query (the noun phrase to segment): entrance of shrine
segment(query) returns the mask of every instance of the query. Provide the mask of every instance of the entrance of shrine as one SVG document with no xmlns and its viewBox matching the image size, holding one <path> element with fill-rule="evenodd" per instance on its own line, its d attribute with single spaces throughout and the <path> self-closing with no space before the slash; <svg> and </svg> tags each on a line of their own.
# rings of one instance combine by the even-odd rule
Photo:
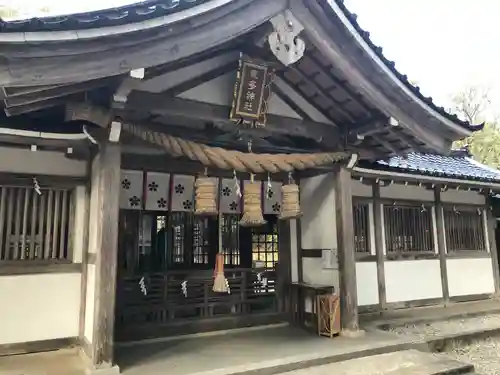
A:
<svg viewBox="0 0 500 375">
<path fill-rule="evenodd" d="M 222 213 L 217 216 L 196 216 L 191 210 L 177 211 L 175 202 L 169 205 L 170 210 L 121 209 L 119 223 L 118 269 L 115 329 L 116 341 L 127 341 L 224 329 L 279 322 L 285 319 L 284 285 L 285 279 L 280 271 L 281 243 L 289 242 L 288 223 L 278 220 L 277 214 L 265 214 L 266 225 L 250 228 L 240 226 L 241 213 Z M 216 258 L 220 248 L 223 255 L 225 276 L 229 287 L 228 293 L 216 293 L 212 291 Z M 171 202 L 175 194 L 175 187 L 169 197 Z M 284 250 L 288 249 L 285 243 Z"/>
</svg>

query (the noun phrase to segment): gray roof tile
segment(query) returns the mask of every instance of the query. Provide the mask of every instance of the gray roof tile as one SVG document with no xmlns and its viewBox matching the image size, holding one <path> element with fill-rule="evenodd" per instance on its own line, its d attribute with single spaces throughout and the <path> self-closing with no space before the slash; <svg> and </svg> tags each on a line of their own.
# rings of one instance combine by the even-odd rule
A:
<svg viewBox="0 0 500 375">
<path fill-rule="evenodd" d="M 473 160 L 467 152 L 462 150 L 453 151 L 450 156 L 446 156 L 434 154 L 411 153 L 403 157 L 399 156 L 393 157 L 386 161 L 378 161 L 372 165 L 372 168 L 429 175 L 448 177 L 462 179 L 469 179 L 485 181 L 500 181 L 500 171 L 489 167 Z"/>
</svg>

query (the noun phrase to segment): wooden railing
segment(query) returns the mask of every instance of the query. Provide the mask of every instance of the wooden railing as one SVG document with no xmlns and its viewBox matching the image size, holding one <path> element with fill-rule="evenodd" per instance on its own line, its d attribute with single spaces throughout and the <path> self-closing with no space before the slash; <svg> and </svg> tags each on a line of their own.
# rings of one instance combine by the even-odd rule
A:
<svg viewBox="0 0 500 375">
<path fill-rule="evenodd" d="M 225 275 L 230 287 L 230 293 L 226 294 L 214 293 L 212 289 L 213 283 L 213 271 L 168 271 L 164 273 L 152 273 L 143 275 L 127 276 L 122 276 L 118 279 L 117 294 L 117 312 L 116 321 L 117 327 L 125 328 L 131 325 L 163 325 L 191 318 L 195 319 L 248 314 L 260 312 L 272 312 L 277 311 L 278 307 L 275 290 L 276 286 L 276 277 L 274 271 L 247 269 L 226 269 Z"/>
</svg>

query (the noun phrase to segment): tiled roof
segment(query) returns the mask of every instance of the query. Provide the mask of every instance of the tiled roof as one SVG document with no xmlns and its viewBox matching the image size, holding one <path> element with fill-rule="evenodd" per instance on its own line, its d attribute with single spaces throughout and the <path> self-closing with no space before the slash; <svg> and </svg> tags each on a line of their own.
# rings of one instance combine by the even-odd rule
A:
<svg viewBox="0 0 500 375">
<path fill-rule="evenodd" d="M 14 21 L 6 21 L 0 20 L 0 32 L 4 33 L 15 32 L 58 31 L 96 28 L 138 22 L 167 15 L 211 1 L 212 0 L 147 0 L 133 4 L 116 8 L 76 14 L 52 17 L 45 17 Z M 400 81 L 416 96 L 438 113 L 453 122 L 469 130 L 479 130 L 482 126 L 476 126 L 460 119 L 456 115 L 448 113 L 444 108 L 436 105 L 431 98 L 423 95 L 418 87 L 411 84 L 406 75 L 400 73 L 395 67 L 395 63 L 387 59 L 383 54 L 382 48 L 376 45 L 371 41 L 369 33 L 361 28 L 357 21 L 357 16 L 349 11 L 341 0 L 334 0 L 356 30 L 375 53 Z M 321 0 L 326 2 L 331 0 Z"/>
<path fill-rule="evenodd" d="M 344 4 L 344 0 L 335 0 L 335 1 L 353 26 L 362 37 L 363 39 L 384 63 L 398 78 L 404 84 L 420 99 L 436 111 L 453 122 L 461 125 L 470 130 L 480 130 L 484 124 L 479 125 L 471 124 L 470 122 L 462 120 L 455 115 L 450 113 L 443 107 L 436 105 L 433 101 L 432 97 L 426 97 L 421 92 L 419 86 L 414 85 L 409 81 L 408 77 L 397 70 L 394 62 L 388 59 L 384 56 L 382 47 L 375 45 L 370 37 L 370 33 L 364 30 L 357 21 L 357 15 L 349 11 Z"/>
<path fill-rule="evenodd" d="M 411 153 L 404 157 L 399 156 L 390 158 L 388 161 L 378 161 L 371 166 L 374 169 L 379 169 L 388 170 L 396 172 L 413 173 L 453 178 L 462 179 L 468 179 L 486 181 L 500 181 L 500 171 L 474 161 L 466 151 L 462 150 L 452 152 L 451 156 L 445 156 L 433 154 L 429 154 Z"/>
<path fill-rule="evenodd" d="M 209 1 L 211 0 L 147 0 L 120 7 L 89 12 L 57 16 L 51 16 L 18 20 L 6 21 L 0 19 L 0 32 L 26 32 L 49 31 L 59 31 L 94 28 L 105 27 L 138 22 L 171 14 Z"/>
</svg>

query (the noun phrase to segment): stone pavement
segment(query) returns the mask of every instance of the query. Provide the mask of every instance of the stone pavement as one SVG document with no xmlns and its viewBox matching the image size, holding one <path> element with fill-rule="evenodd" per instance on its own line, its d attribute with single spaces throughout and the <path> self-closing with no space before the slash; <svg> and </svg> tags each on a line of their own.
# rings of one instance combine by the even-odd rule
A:
<svg viewBox="0 0 500 375">
<path fill-rule="evenodd" d="M 389 357 L 410 363 L 415 354 L 403 354 L 404 360 L 396 358 L 405 350 L 414 349 L 425 351 L 429 348 L 424 341 L 414 337 L 403 337 L 376 329 L 384 325 L 394 325 L 410 322 L 443 320 L 450 317 L 469 316 L 500 311 L 500 303 L 497 299 L 479 302 L 452 304 L 448 308 L 432 307 L 393 311 L 382 314 L 363 315 L 362 319 L 367 330 L 365 337 L 354 339 L 341 337 L 332 339 L 321 338 L 300 329 L 284 326 L 225 333 L 211 336 L 184 338 L 116 347 L 116 359 L 123 373 L 127 375 L 170 375 L 229 375 L 234 374 L 257 375 L 268 375 L 293 371 L 299 372 L 303 369 L 320 374 L 326 366 L 341 366 L 333 372 L 338 375 L 343 368 L 362 361 L 353 362 L 349 360 L 362 357 L 369 361 L 359 367 L 365 367 L 372 363 L 389 363 Z M 0 357 L 0 375 L 84 375 L 84 370 L 76 349 L 52 352 L 8 357 Z M 421 375 L 414 365 L 411 369 L 399 368 L 397 373 L 388 372 L 390 367 L 376 374 Z M 379 354 L 399 352 L 392 356 L 380 357 Z"/>
<path fill-rule="evenodd" d="M 282 375 L 391 375 L 428 375 L 461 374 L 473 374 L 473 366 L 452 359 L 444 355 L 436 355 L 428 353 L 424 353 L 414 350 L 408 350 L 397 352 L 384 354 L 350 360 L 285 373 Z"/>
<path fill-rule="evenodd" d="M 0 375 L 85 375 L 84 366 L 79 357 L 76 349 L 67 349 L 43 353 L 19 355 L 12 356 L 0 357 Z"/>
</svg>

